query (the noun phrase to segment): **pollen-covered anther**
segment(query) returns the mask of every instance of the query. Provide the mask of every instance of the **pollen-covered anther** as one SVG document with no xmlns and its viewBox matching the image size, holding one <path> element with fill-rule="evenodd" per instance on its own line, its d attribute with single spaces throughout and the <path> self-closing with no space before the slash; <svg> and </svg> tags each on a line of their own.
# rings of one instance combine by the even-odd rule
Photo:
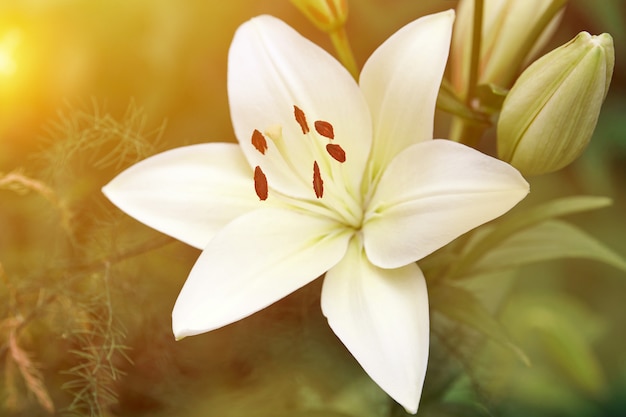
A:
<svg viewBox="0 0 626 417">
<path fill-rule="evenodd" d="M 334 139 L 334 129 L 331 123 L 324 121 L 319 120 L 314 122 L 314 125 L 317 132 L 321 135 L 329 139 Z"/>
<path fill-rule="evenodd" d="M 300 126 L 303 134 L 307 134 L 310 130 L 307 123 L 306 117 L 304 113 L 300 108 L 295 105 L 294 106 L 294 115 L 297 122 Z"/>
<path fill-rule="evenodd" d="M 323 187 L 323 182 L 317 161 L 314 161 L 313 170 L 313 187 L 315 194 L 317 198 L 321 198 L 323 195 L 324 188 Z"/>
<path fill-rule="evenodd" d="M 255 191 L 259 199 L 263 201 L 267 199 L 268 195 L 268 188 L 267 179 L 265 175 L 259 166 L 256 166 L 254 172 L 254 183 Z"/>
<path fill-rule="evenodd" d="M 261 154 L 265 154 L 265 152 L 268 148 L 267 142 L 264 136 L 260 131 L 255 129 L 253 132 L 251 139 L 252 144 Z"/>
<path fill-rule="evenodd" d="M 345 152 L 341 146 L 336 144 L 327 144 L 326 147 L 327 152 L 336 160 L 341 163 L 345 162 L 346 160 L 346 156 Z"/>
</svg>

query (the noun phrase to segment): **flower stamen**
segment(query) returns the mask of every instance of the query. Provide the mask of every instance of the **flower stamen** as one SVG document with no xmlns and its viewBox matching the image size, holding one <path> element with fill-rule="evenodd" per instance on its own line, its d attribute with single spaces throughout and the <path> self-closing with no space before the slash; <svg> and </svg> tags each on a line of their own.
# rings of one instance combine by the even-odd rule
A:
<svg viewBox="0 0 626 417">
<path fill-rule="evenodd" d="M 266 150 L 268 149 L 268 146 L 266 140 L 264 136 L 259 130 L 255 129 L 253 132 L 251 139 L 252 144 L 260 153 L 264 155 Z"/>
<path fill-rule="evenodd" d="M 314 161 L 313 170 L 313 188 L 315 192 L 317 198 L 321 198 L 323 195 L 324 188 L 323 187 L 323 182 L 317 161 Z"/>
<path fill-rule="evenodd" d="M 303 134 L 307 134 L 310 130 L 307 123 L 305 114 L 304 113 L 300 108 L 295 105 L 294 106 L 294 113 L 295 119 L 300 126 Z"/>
<path fill-rule="evenodd" d="M 254 172 L 254 183 L 255 191 L 260 200 L 265 201 L 268 197 L 268 188 L 267 179 L 265 175 L 259 166 L 256 166 Z"/>
<path fill-rule="evenodd" d="M 346 156 L 345 152 L 341 146 L 336 144 L 326 144 L 326 149 L 329 155 L 339 162 L 342 163 L 346 161 Z"/>
<path fill-rule="evenodd" d="M 314 126 L 317 132 L 321 135 L 329 139 L 334 139 L 334 130 L 332 124 L 326 121 L 323 121 L 319 120 L 314 122 Z"/>
</svg>

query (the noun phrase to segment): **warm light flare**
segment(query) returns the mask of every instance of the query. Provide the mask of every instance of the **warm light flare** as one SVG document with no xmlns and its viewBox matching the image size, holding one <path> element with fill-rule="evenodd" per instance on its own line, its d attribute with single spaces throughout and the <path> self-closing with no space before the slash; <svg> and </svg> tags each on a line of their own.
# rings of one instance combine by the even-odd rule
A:
<svg viewBox="0 0 626 417">
<path fill-rule="evenodd" d="M 16 50 L 21 40 L 21 35 L 19 29 L 11 29 L 0 38 L 0 76 L 5 76 L 5 77 L 13 75 L 17 70 L 18 66 L 15 57 Z"/>
</svg>

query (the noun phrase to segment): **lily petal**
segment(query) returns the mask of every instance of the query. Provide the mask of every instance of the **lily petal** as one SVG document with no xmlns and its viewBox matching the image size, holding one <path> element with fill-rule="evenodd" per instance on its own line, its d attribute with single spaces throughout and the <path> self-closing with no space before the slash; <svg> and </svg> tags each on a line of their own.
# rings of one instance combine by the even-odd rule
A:
<svg viewBox="0 0 626 417">
<path fill-rule="evenodd" d="M 198 248 L 204 248 L 217 231 L 238 216 L 259 207 L 259 201 L 255 193 L 251 178 L 252 172 L 238 145 L 223 143 L 209 143 L 178 148 L 155 155 L 136 164 L 121 173 L 102 189 L 103 193 L 117 206 L 132 217 L 157 230 Z"/>
<path fill-rule="evenodd" d="M 416 264 L 410 264 L 402 268 L 386 270 L 372 265 L 367 259 L 360 242 L 353 238 L 345 258 L 328 272 L 323 285 L 321 302 L 324 315 L 328 318 L 329 325 L 373 380 L 409 412 L 415 413 L 418 407 L 427 365 L 429 342 L 429 316 L 427 291 L 424 276 Z"/>
<path fill-rule="evenodd" d="M 376 265 L 383 268 L 395 268 L 418 260 L 470 230 L 505 213 L 516 204 L 528 193 L 529 185 L 514 167 L 466 146 L 447 140 L 434 140 L 412 146 L 400 154 L 391 163 L 381 179 L 366 215 L 367 220 L 363 228 L 364 244 L 369 259 Z"/>
<path fill-rule="evenodd" d="M 230 223 L 216 235 L 202 253 L 193 268 L 177 300 L 172 314 L 174 335 L 178 338 L 203 333 L 237 321 L 266 307 L 315 279 L 337 263 L 344 255 L 352 232 L 337 227 L 336 223 L 321 217 L 308 216 L 292 210 L 270 208 L 260 209 L 242 216 Z"/>
<path fill-rule="evenodd" d="M 228 68 L 228 89 L 231 115 L 235 133 L 251 166 L 261 166 L 267 176 L 269 186 L 293 197 L 316 199 L 311 187 L 313 162 L 317 161 L 323 177 L 338 175 L 348 182 L 349 192 L 355 195 L 359 193 L 360 182 L 371 145 L 371 124 L 368 108 L 357 84 L 347 71 L 334 58 L 283 22 L 270 16 L 260 16 L 245 23 L 237 30 L 230 49 Z M 334 143 L 345 151 L 346 163 L 337 162 L 325 149 L 330 140 L 316 132 L 315 121 L 328 122 L 334 127 Z M 268 150 L 264 153 L 259 152 L 250 142 L 254 129 L 267 134 Z M 304 121 L 296 121 L 294 105 L 299 108 L 305 117 L 308 133 L 304 133 Z M 340 172 L 330 172 L 333 167 L 342 167 Z M 333 183 L 326 180 L 326 185 L 330 187 Z"/>
<path fill-rule="evenodd" d="M 374 141 L 372 151 L 372 179 L 377 175 L 395 155 L 410 145 L 433 138 L 433 129 L 435 104 L 448 56 L 455 11 L 449 11 L 423 17 L 405 26 L 393 35 L 376 50 L 365 64 L 360 77 L 360 84 L 370 108 L 374 125 Z"/>
</svg>

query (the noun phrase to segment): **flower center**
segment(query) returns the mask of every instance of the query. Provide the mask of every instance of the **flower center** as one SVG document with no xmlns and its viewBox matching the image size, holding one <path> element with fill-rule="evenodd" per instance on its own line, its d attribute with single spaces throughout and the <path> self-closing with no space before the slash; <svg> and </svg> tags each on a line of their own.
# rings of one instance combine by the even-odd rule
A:
<svg viewBox="0 0 626 417">
<path fill-rule="evenodd" d="M 324 209 L 326 215 L 331 215 L 350 227 L 359 227 L 363 216 L 363 209 L 360 203 L 360 196 L 352 196 L 345 186 L 344 180 L 346 173 L 341 167 L 348 160 L 345 149 L 335 140 L 335 127 L 327 120 L 315 120 L 311 129 L 305 113 L 299 106 L 293 105 L 293 116 L 303 136 L 302 138 L 287 138 L 291 140 L 302 140 L 308 142 L 296 143 L 287 143 L 283 137 L 282 126 L 274 126 L 262 132 L 256 129 L 252 132 L 250 142 L 256 151 L 265 158 L 270 158 L 265 165 L 261 157 L 261 163 L 254 168 L 254 189 L 260 200 L 265 201 L 271 193 L 276 192 L 281 199 L 294 203 L 293 199 L 271 188 L 263 168 L 272 163 L 272 158 L 282 158 L 281 165 L 288 166 L 293 173 L 310 191 L 310 198 L 305 198 L 300 202 L 310 209 Z M 295 149 L 299 150 L 300 155 L 292 154 Z M 309 160 L 308 155 L 313 155 Z"/>
</svg>

